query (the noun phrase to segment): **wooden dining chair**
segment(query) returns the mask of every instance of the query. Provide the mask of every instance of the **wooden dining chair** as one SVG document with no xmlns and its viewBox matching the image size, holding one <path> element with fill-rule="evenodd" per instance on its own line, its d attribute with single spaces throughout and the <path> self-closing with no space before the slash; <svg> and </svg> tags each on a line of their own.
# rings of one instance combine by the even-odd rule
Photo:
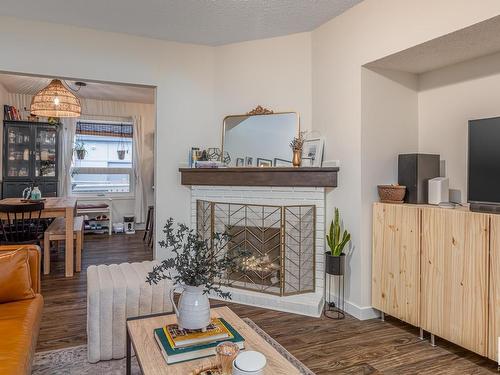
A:
<svg viewBox="0 0 500 375">
<path fill-rule="evenodd" d="M 44 202 L 37 203 L 7 204 L 0 204 L 0 214 L 2 214 L 2 218 L 0 221 L 0 244 L 35 244 L 40 245 L 40 241 L 43 234 L 43 227 L 41 219 L 41 214 L 44 208 Z"/>
<path fill-rule="evenodd" d="M 154 219 L 155 215 L 154 210 L 154 206 L 149 206 L 148 209 L 147 217 L 146 222 L 145 233 L 144 231 L 143 241 L 146 241 L 146 237 L 147 238 L 147 242 L 149 246 L 149 247 L 153 247 L 154 235 L 154 230 L 155 226 Z"/>
</svg>

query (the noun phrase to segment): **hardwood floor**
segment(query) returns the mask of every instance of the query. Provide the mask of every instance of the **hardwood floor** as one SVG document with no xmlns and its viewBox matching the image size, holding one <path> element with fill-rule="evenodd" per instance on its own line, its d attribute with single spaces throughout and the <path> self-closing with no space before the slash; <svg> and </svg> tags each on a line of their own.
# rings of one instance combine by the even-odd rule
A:
<svg viewBox="0 0 500 375">
<path fill-rule="evenodd" d="M 229 303 L 232 309 L 241 317 L 249 317 L 312 370 L 318 374 L 481 374 L 496 373 L 497 365 L 493 362 L 442 340 L 437 339 L 437 347 L 431 347 L 428 341 L 420 341 L 418 337 L 418 329 L 391 318 L 383 322 L 379 320 L 359 321 L 349 316 L 345 320 L 335 321 L 323 317 L 319 319 Z M 82 272 L 71 278 L 64 278 L 64 259 L 62 247 L 52 254 L 51 275 L 42 277 L 42 293 L 45 299 L 45 304 L 38 344 L 38 351 L 50 350 L 78 345 L 86 344 L 86 268 L 92 264 L 106 264 L 147 260 L 152 258 L 152 251 L 142 243 L 142 232 L 135 235 L 86 236 L 82 261 Z"/>
</svg>

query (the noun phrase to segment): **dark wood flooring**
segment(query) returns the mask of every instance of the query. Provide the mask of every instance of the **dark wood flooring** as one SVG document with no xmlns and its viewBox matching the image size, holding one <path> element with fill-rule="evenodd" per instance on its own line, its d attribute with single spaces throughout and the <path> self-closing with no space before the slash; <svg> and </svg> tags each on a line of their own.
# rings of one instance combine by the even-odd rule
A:
<svg viewBox="0 0 500 375">
<path fill-rule="evenodd" d="M 345 320 L 337 321 L 327 319 L 323 317 L 318 319 L 241 305 L 229 304 L 240 317 L 249 317 L 312 370 L 318 374 L 481 374 L 497 373 L 497 364 L 442 340 L 437 340 L 438 347 L 431 347 L 428 341 L 420 341 L 418 337 L 418 329 L 391 318 L 383 322 L 379 320 L 360 321 L 348 316 Z M 51 274 L 42 278 L 42 293 L 45 299 L 45 304 L 37 350 L 42 351 L 86 344 L 86 278 L 85 269 L 92 264 L 106 264 L 147 260 L 152 259 L 152 251 L 142 243 L 142 232 L 135 235 L 90 235 L 85 237 L 85 249 L 83 253 L 82 272 L 71 278 L 64 278 L 64 260 L 62 247 L 53 253 Z"/>
</svg>

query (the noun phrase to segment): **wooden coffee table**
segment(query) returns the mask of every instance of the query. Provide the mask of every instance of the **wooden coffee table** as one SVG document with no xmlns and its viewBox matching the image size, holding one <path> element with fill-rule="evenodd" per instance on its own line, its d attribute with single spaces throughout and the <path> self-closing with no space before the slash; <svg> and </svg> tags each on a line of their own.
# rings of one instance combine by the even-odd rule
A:
<svg viewBox="0 0 500 375">
<path fill-rule="evenodd" d="M 131 374 L 131 346 L 133 346 L 141 370 L 144 375 L 158 375 L 162 374 L 175 375 L 188 375 L 193 370 L 214 361 L 215 357 L 205 358 L 191 361 L 168 365 L 162 355 L 153 333 L 154 329 L 176 322 L 176 316 L 172 314 L 158 314 L 144 317 L 131 318 L 127 319 L 127 375 Z M 228 321 L 245 339 L 245 350 L 255 350 L 264 354 L 267 359 L 267 364 L 264 374 L 269 375 L 300 375 L 299 371 L 256 332 L 227 307 L 218 307 L 211 310 L 212 317 L 220 317 Z"/>
</svg>

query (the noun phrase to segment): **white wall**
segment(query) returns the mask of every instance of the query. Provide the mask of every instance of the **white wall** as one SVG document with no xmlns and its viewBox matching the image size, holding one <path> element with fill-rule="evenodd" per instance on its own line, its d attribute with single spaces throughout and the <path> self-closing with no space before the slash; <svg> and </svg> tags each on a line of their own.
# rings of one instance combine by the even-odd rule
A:
<svg viewBox="0 0 500 375">
<path fill-rule="evenodd" d="M 266 107 L 276 112 L 283 112 L 287 111 L 298 112 L 301 118 L 301 129 L 306 130 L 311 128 L 311 33 L 300 33 L 287 36 L 227 45 L 215 48 L 215 93 L 214 97 L 216 125 L 222 130 L 222 120 L 226 115 L 235 114 L 244 114 L 259 105 Z"/>
<path fill-rule="evenodd" d="M 467 142 L 468 120 L 500 116 L 500 54 L 494 54 L 422 74 L 419 78 L 420 91 L 418 96 L 419 116 L 419 151 L 427 153 L 439 153 L 446 166 L 446 174 L 450 179 L 450 188 L 461 191 L 461 202 L 467 202 L 467 154 L 468 146 Z"/>
<path fill-rule="evenodd" d="M 414 74 L 383 70 L 371 70 L 363 68 L 361 74 L 362 91 L 361 104 L 361 171 L 361 188 L 362 200 L 361 235 L 369 246 L 372 232 L 372 203 L 378 200 L 377 185 L 398 183 L 397 155 L 401 153 L 416 152 L 418 148 L 418 77 Z"/>
<path fill-rule="evenodd" d="M 496 0 L 420 0 L 366 0 L 312 32 L 264 40 L 234 44 L 215 48 L 180 44 L 72 27 L 6 18 L 0 18 L 0 44 L 10 57 L 0 60 L 0 71 L 5 71 L 141 84 L 157 86 L 157 191 L 158 230 L 168 215 L 187 222 L 189 215 L 189 189 L 179 184 L 178 163 L 185 162 L 187 151 L 192 145 L 207 146 L 220 144 L 222 120 L 225 115 L 245 113 L 259 103 L 276 111 L 300 111 L 304 129 L 312 128 L 326 136 L 326 159 L 341 159 L 339 187 L 328 194 L 327 211 L 330 221 L 334 205 L 340 208 L 347 228 L 352 232 L 354 250 L 349 263 L 350 272 L 347 282 L 350 287 L 346 297 L 361 317 L 371 304 L 371 239 L 369 225 L 364 218 L 373 198 L 373 190 L 361 188 L 369 173 L 369 164 L 363 164 L 362 141 L 362 66 L 372 61 L 500 14 L 500 3 Z M 404 140 L 411 144 L 412 131 Z M 92 60 L 88 56 L 100 56 Z"/>
<path fill-rule="evenodd" d="M 0 44 L 4 51 L 9 51 L 9 58 L 0 58 L 0 71 L 105 81 L 151 85 L 157 87 L 156 98 L 157 102 L 156 111 L 157 132 L 156 143 L 156 182 L 157 230 L 169 216 L 186 223 L 190 217 L 189 190 L 179 184 L 178 163 L 186 160 L 187 150 L 194 144 L 209 143 L 218 144 L 220 126 L 213 120 L 214 60 L 214 49 L 210 47 L 173 43 L 121 34 L 104 32 L 81 28 L 2 17 L 0 21 Z M 165 252 L 159 251 L 161 257 Z"/>
<path fill-rule="evenodd" d="M 334 205 L 339 207 L 347 228 L 352 232 L 354 249 L 349 264 L 350 273 L 347 280 L 349 287 L 346 297 L 353 308 L 358 308 L 357 317 L 371 317 L 371 248 L 370 223 L 364 220 L 374 198 L 372 188 L 361 189 L 370 173 L 369 164 L 362 164 L 362 66 L 369 62 L 500 14 L 500 2 L 493 0 L 478 1 L 464 0 L 425 0 L 421 1 L 401 0 L 366 0 L 312 32 L 312 98 L 313 128 L 321 132 L 327 139 L 325 153 L 326 159 L 340 159 L 339 188 L 333 190 L 327 197 L 327 223 L 331 218 Z M 410 137 L 415 136 L 413 131 L 401 140 L 412 144 Z M 395 146 L 392 150 L 396 158 L 398 150 Z"/>
</svg>

